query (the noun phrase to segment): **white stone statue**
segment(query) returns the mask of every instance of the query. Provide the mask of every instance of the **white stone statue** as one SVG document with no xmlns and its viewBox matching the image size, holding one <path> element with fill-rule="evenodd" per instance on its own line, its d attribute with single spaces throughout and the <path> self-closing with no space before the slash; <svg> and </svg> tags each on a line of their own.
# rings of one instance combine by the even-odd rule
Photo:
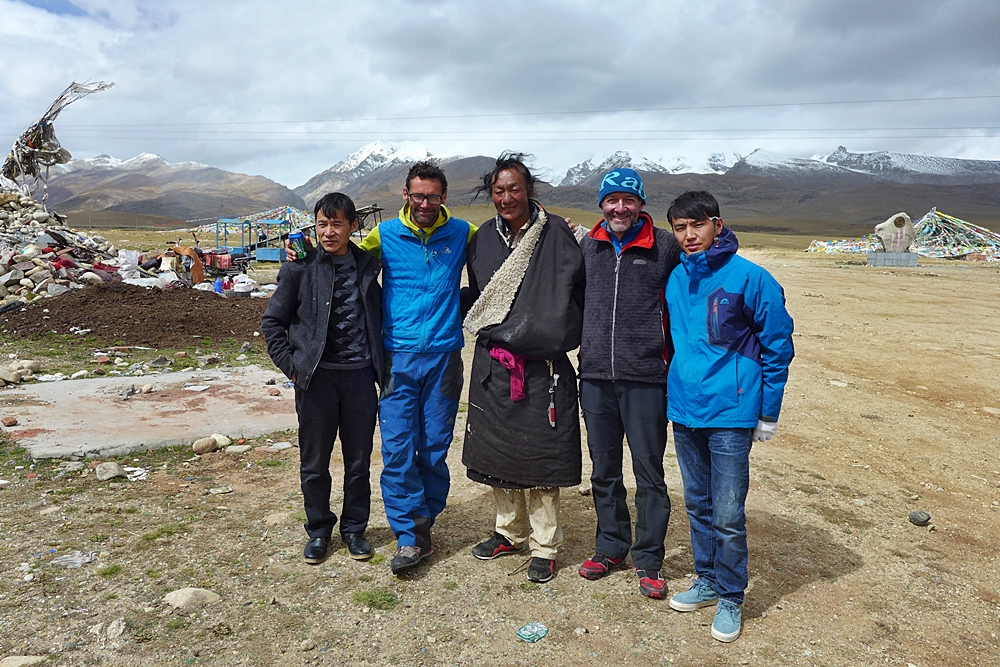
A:
<svg viewBox="0 0 1000 667">
<path fill-rule="evenodd" d="M 884 252 L 891 253 L 907 253 L 915 240 L 916 234 L 910 218 L 906 213 L 901 212 L 892 216 L 884 222 L 875 227 L 875 232 L 882 244 Z"/>
</svg>

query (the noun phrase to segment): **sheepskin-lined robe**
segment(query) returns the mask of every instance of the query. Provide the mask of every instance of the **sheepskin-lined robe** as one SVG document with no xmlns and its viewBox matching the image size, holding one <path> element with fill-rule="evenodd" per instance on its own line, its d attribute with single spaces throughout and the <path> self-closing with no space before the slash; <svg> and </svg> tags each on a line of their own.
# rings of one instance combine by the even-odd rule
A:
<svg viewBox="0 0 1000 667">
<path fill-rule="evenodd" d="M 469 291 L 464 300 L 466 304 L 476 299 L 465 320 L 466 328 L 477 335 L 470 382 L 468 417 L 462 459 L 472 480 L 501 488 L 564 487 L 581 483 L 581 442 L 576 373 L 566 354 L 580 345 L 582 324 L 584 268 L 581 252 L 573 234 L 562 217 L 547 214 L 533 202 L 533 218 L 513 250 L 498 230 L 498 217 L 483 224 L 468 246 Z M 514 401 L 511 394 L 511 371 L 490 354 L 493 346 L 524 357 L 524 398 Z M 555 405 L 555 427 L 549 423 L 550 396 Z M 549 392 L 552 373 L 559 375 L 553 394 Z"/>
</svg>

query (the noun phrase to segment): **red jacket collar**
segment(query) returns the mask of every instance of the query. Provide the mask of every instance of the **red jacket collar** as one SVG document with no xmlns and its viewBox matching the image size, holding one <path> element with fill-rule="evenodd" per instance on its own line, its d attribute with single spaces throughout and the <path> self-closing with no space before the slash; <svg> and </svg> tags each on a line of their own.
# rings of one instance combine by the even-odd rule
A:
<svg viewBox="0 0 1000 667">
<path fill-rule="evenodd" d="M 644 224 L 635 239 L 622 248 L 622 252 L 633 247 L 638 247 L 646 249 L 652 248 L 654 243 L 654 224 L 652 218 L 644 212 L 638 217 L 648 224 Z M 603 225 L 604 219 L 594 226 L 589 233 L 590 238 L 600 241 L 611 242 L 610 235 Z"/>
</svg>

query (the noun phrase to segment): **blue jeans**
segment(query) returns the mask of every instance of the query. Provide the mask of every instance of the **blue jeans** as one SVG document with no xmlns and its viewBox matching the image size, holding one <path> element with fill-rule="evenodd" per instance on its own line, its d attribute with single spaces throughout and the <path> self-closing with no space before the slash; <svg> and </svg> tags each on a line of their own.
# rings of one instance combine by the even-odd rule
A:
<svg viewBox="0 0 1000 667">
<path fill-rule="evenodd" d="M 445 507 L 450 485 L 450 475 L 446 459 L 452 439 L 463 381 L 461 351 L 437 353 L 411 353 L 386 351 L 385 385 L 379 413 L 382 447 L 383 469 L 380 480 L 385 512 L 399 546 L 415 546 L 417 542 L 415 530 L 417 518 L 428 518 L 430 526 Z"/>
<path fill-rule="evenodd" d="M 743 603 L 745 590 L 748 584 L 748 554 L 746 534 L 745 504 L 749 483 L 749 457 L 752 441 L 752 429 L 712 428 L 693 429 L 673 422 L 675 448 L 684 486 L 686 512 L 689 519 L 695 570 L 699 578 L 711 585 L 720 598 L 739 604 Z"/>
</svg>

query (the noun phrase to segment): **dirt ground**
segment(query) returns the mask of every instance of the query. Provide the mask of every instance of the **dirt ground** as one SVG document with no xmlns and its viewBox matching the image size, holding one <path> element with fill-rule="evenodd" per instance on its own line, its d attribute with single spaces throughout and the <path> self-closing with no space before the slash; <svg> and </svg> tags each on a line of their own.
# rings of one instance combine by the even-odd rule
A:
<svg viewBox="0 0 1000 667">
<path fill-rule="evenodd" d="M 0 494 L 0 655 L 49 655 L 46 664 L 159 665 L 481 665 L 916 665 L 996 665 L 1000 660 L 1000 574 L 998 566 L 1000 483 L 1000 344 L 997 340 L 1000 267 L 962 262 L 922 262 L 917 269 L 884 270 L 865 266 L 856 257 L 756 250 L 745 253 L 780 279 L 796 324 L 796 349 L 777 438 L 753 448 L 748 515 L 751 579 L 742 638 L 725 646 L 709 637 L 713 607 L 682 615 L 640 595 L 634 574 L 626 568 L 594 583 L 576 576 L 576 566 L 592 553 L 595 521 L 592 500 L 575 489 L 564 490 L 561 509 L 566 540 L 556 578 L 541 587 L 525 581 L 520 556 L 477 562 L 468 549 L 491 532 L 493 513 L 489 490 L 468 481 L 460 464 L 462 413 L 450 462 L 454 482 L 448 506 L 434 528 L 435 554 L 409 577 L 393 578 L 387 564 L 395 545 L 376 490 L 381 461 L 374 455 L 371 539 L 379 555 L 369 563 L 352 562 L 341 549 L 319 567 L 304 565 L 296 449 L 233 456 L 218 452 L 190 461 L 190 451 L 163 450 L 121 460 L 152 469 L 146 481 L 109 483 L 75 472 L 56 480 L 58 461 L 31 466 L 9 443 L 0 461 L 0 477 L 12 481 Z M 673 593 L 688 588 L 692 564 L 680 478 L 671 443 L 665 463 L 674 508 L 663 571 Z M 221 601 L 189 613 L 171 612 L 162 596 L 183 586 L 201 586 L 221 595 Z M 73 570 L 48 564 L 53 557 L 75 551 L 94 552 L 95 561 Z M 515 630 L 530 621 L 542 621 L 551 632 L 535 645 L 518 640 Z M 917 508 L 931 513 L 931 526 L 919 528 L 906 519 Z M 332 465 L 335 492 L 342 474 L 339 457 Z M 234 492 L 212 496 L 206 489 L 226 486 Z"/>
<path fill-rule="evenodd" d="M 246 340 L 253 337 L 267 304 L 267 300 L 248 296 L 223 298 L 215 293 L 186 288 L 160 290 L 113 282 L 72 291 L 55 298 L 47 299 L 0 315 L 0 330 L 7 336 L 39 339 L 51 333 L 66 335 L 74 333 L 73 329 L 88 329 L 87 335 L 101 345 L 150 346 L 160 348 L 179 348 L 191 345 L 194 338 L 206 338 Z"/>
</svg>

